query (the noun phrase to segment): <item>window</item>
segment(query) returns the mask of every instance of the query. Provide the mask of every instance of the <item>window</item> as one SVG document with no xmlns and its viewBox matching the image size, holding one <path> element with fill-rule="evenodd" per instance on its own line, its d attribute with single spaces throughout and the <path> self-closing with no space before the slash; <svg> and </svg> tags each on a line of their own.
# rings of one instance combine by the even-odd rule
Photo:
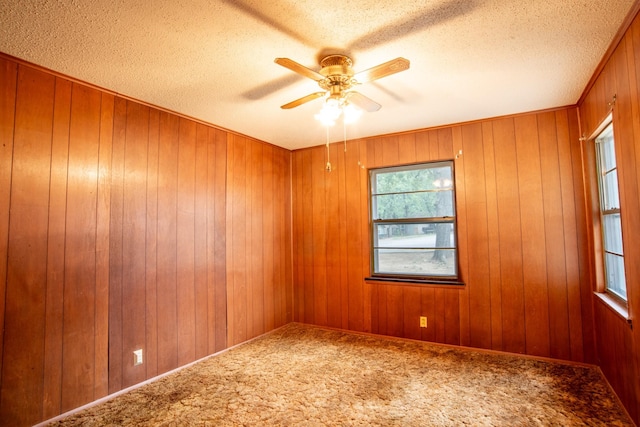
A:
<svg viewBox="0 0 640 427">
<path fill-rule="evenodd" d="M 613 128 L 613 124 L 609 123 L 595 139 L 598 175 L 603 253 L 604 253 L 605 291 L 626 302 L 627 298 L 622 239 L 621 218 L 621 212 L 619 198 L 617 170 Z"/>
<path fill-rule="evenodd" d="M 445 281 L 453 281 L 458 279 L 453 161 L 445 161 L 376 169 L 370 170 L 372 242 L 372 273 L 375 278 L 388 278 Z"/>
</svg>

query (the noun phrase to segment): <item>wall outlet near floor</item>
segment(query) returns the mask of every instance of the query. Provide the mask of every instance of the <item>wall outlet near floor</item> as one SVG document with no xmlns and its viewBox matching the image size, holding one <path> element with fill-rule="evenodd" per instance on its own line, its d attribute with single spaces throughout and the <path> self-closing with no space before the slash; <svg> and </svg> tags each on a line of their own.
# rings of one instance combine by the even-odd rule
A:
<svg viewBox="0 0 640 427">
<path fill-rule="evenodd" d="M 134 357 L 134 366 L 141 365 L 143 362 L 143 351 L 142 349 L 138 349 L 138 350 L 133 351 Z"/>
<path fill-rule="evenodd" d="M 425 316 L 421 316 L 420 319 L 420 327 L 422 328 L 426 328 L 427 326 L 427 317 Z"/>
</svg>

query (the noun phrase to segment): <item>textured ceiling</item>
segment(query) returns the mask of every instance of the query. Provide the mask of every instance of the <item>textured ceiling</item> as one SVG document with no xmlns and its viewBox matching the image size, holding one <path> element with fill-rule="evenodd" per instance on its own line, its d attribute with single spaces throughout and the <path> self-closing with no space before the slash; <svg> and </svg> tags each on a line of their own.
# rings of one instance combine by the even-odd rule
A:
<svg viewBox="0 0 640 427">
<path fill-rule="evenodd" d="M 317 71 L 319 58 L 328 53 L 346 53 L 352 57 L 356 72 L 400 56 L 411 60 L 411 69 L 361 86 L 356 90 L 382 104 L 381 111 L 365 114 L 357 124 L 348 126 L 348 138 L 356 138 L 575 104 L 634 1 L 630 0 L 322 0 L 229 0 L 217 1 L 195 0 L 139 1 L 113 0 L 3 0 L 0 4 L 0 51 L 110 90 L 290 149 L 323 144 L 327 133 L 313 118 L 323 103 L 319 99 L 292 110 L 282 110 L 278 106 L 318 90 L 318 84 L 274 63 L 275 57 L 287 57 Z M 330 130 L 331 140 L 340 140 L 343 132 L 341 127 Z"/>
</svg>

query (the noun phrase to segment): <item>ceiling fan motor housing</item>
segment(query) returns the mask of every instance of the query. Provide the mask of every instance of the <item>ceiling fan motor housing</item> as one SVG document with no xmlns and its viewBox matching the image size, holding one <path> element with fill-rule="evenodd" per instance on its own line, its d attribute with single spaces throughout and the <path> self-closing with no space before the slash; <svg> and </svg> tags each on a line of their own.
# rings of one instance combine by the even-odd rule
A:
<svg viewBox="0 0 640 427">
<path fill-rule="evenodd" d="M 347 90 L 354 85 L 352 78 L 354 74 L 352 67 L 353 63 L 349 57 L 342 55 L 329 55 L 321 60 L 320 64 L 322 68 L 319 73 L 326 78 L 317 82 L 321 88 L 330 92 L 330 97 L 339 97 L 342 91 Z"/>
</svg>

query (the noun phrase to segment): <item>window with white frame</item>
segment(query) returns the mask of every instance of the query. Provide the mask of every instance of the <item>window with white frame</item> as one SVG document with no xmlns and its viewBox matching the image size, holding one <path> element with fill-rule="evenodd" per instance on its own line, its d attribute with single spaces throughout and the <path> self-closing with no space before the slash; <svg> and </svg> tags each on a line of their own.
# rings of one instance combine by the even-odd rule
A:
<svg viewBox="0 0 640 427">
<path fill-rule="evenodd" d="M 454 176 L 453 161 L 442 161 L 384 168 L 370 169 L 370 178 L 372 241 L 372 273 L 373 277 L 408 279 L 453 281 L 458 279 Z"/>
<path fill-rule="evenodd" d="M 627 297 L 622 238 L 621 213 L 619 194 L 613 123 L 609 123 L 595 138 L 595 143 L 597 159 L 598 183 L 600 200 L 600 210 L 605 278 L 605 291 L 620 299 L 626 303 Z"/>
</svg>

